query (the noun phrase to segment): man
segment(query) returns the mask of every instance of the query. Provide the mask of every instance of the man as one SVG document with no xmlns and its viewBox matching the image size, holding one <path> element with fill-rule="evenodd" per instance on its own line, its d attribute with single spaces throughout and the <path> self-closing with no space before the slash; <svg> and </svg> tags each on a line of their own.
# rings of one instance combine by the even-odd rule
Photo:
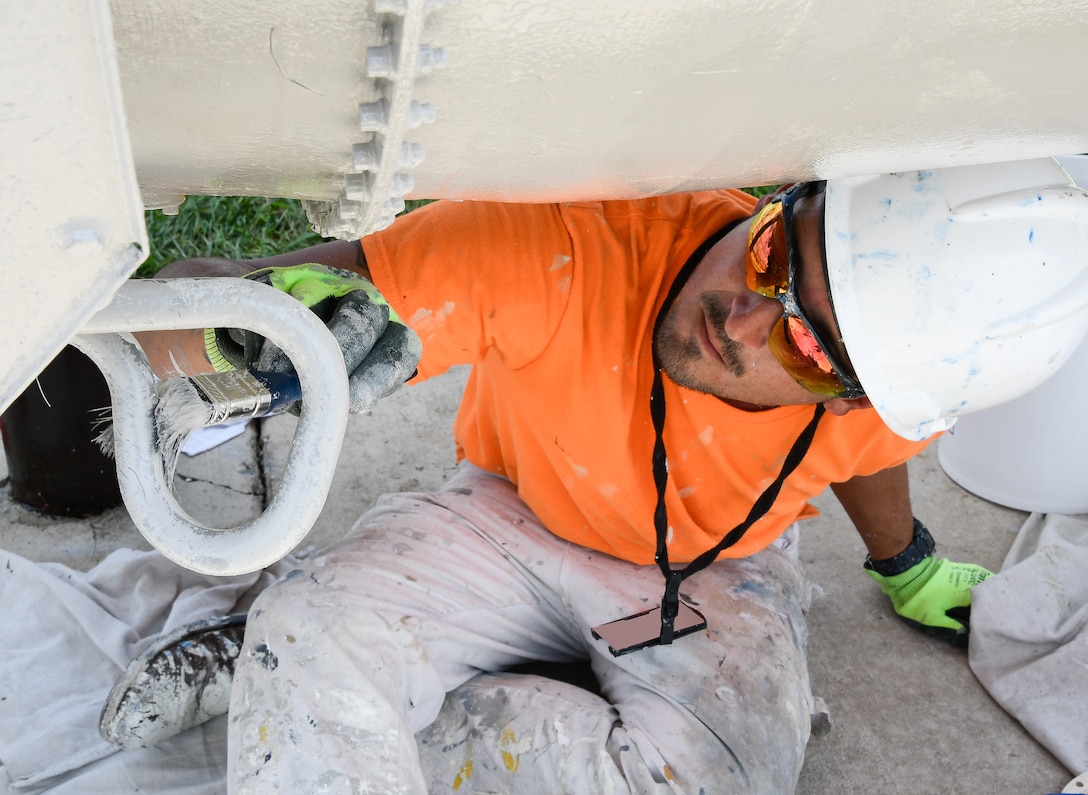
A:
<svg viewBox="0 0 1088 795">
<path fill-rule="evenodd" d="M 422 341 L 419 380 L 466 362 L 474 365 L 455 428 L 462 468 L 441 492 L 383 497 L 351 533 L 263 593 L 250 612 L 230 705 L 230 784 L 234 791 L 789 792 L 796 784 L 809 731 L 810 695 L 804 655 L 807 588 L 796 554 L 796 520 L 812 513 L 806 501 L 831 485 L 870 551 L 866 566 L 904 618 L 919 628 L 965 644 L 970 587 L 989 574 L 979 567 L 936 559 L 930 535 L 911 513 L 905 462 L 926 444 L 893 434 L 873 409 L 851 366 L 828 290 L 823 184 L 812 182 L 757 201 L 732 190 L 634 201 L 531 205 L 438 202 L 357 243 L 333 243 L 255 263 L 179 262 L 172 275 L 230 274 L 315 263 L 321 279 L 334 267 L 369 278 Z M 600 695 L 567 683 L 506 671 L 523 663 L 589 661 Z M 183 369 L 209 369 L 218 347 L 196 333 L 168 344 Z M 406 341 L 392 370 L 410 371 L 415 362 L 409 336 Z M 162 360 L 159 340 L 146 338 L 150 358 Z M 658 607 L 644 622 L 611 623 Z"/>
</svg>

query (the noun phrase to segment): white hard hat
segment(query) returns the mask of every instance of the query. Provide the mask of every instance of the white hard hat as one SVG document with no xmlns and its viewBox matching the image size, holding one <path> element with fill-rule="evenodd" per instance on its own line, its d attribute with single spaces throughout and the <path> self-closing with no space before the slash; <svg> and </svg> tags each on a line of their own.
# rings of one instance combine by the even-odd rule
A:
<svg viewBox="0 0 1088 795">
<path fill-rule="evenodd" d="M 824 247 L 834 314 L 852 364 L 874 407 L 893 432 L 917 441 L 950 427 L 959 415 L 992 406 L 1021 396 L 1053 374 L 1076 349 L 1088 329 L 1088 196 L 1052 158 L 827 181 L 825 198 Z"/>
</svg>

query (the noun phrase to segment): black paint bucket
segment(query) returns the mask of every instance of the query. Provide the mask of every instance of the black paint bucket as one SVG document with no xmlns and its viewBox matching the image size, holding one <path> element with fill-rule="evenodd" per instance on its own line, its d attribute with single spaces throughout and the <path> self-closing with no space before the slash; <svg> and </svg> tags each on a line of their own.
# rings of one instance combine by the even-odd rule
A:
<svg viewBox="0 0 1088 795">
<path fill-rule="evenodd" d="M 109 391 L 103 375 L 88 357 L 70 345 L 56 357 L 0 417 L 0 427 L 9 474 L 12 498 L 47 514 L 78 517 L 96 514 L 120 504 L 121 500 L 114 461 L 102 453 L 94 439 L 99 434 L 102 409 L 110 407 Z"/>
</svg>

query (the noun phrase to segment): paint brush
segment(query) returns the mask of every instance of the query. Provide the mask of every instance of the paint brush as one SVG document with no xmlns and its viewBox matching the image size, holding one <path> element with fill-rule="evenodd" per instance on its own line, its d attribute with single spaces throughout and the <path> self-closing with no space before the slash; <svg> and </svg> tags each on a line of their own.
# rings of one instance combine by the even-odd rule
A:
<svg viewBox="0 0 1088 795">
<path fill-rule="evenodd" d="M 155 428 L 160 447 L 165 456 L 179 451 L 187 436 L 196 429 L 236 420 L 260 418 L 284 411 L 303 396 L 298 375 L 250 370 L 235 371 L 168 378 L 157 383 L 159 400 L 155 413 Z"/>
<path fill-rule="evenodd" d="M 172 477 L 181 448 L 189 434 L 197 429 L 232 421 L 265 417 L 288 410 L 302 395 L 301 386 L 297 375 L 273 372 L 237 370 L 230 372 L 171 377 L 156 382 L 158 401 L 154 413 L 154 426 L 158 448 L 165 462 L 168 478 Z M 114 456 L 114 443 L 111 406 L 99 410 L 95 426 L 101 429 L 95 440 L 105 455 Z"/>
</svg>

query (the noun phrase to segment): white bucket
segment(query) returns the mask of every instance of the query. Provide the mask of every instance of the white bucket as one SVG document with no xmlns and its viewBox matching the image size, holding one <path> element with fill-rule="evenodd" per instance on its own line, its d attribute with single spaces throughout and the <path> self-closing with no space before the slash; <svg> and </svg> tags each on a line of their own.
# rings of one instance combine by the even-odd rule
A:
<svg viewBox="0 0 1088 795">
<path fill-rule="evenodd" d="M 1088 466 L 1085 462 L 1085 452 L 1088 447 L 1088 345 L 1087 339 L 1056 374 L 1030 393 L 1007 403 L 962 417 L 938 443 L 938 460 L 945 472 L 963 488 L 989 501 L 1018 510 L 1063 514 L 1088 513 Z"/>
</svg>

